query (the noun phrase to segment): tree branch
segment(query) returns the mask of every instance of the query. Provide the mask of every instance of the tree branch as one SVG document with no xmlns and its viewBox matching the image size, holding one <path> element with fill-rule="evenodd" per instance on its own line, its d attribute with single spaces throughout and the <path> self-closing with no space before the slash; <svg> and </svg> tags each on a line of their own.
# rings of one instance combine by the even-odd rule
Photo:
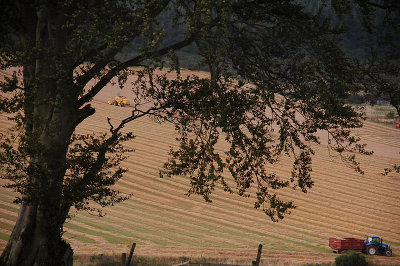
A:
<svg viewBox="0 0 400 266">
<path fill-rule="evenodd" d="M 194 35 L 184 40 L 159 50 L 141 55 L 138 56 L 132 59 L 120 64 L 112 69 L 99 80 L 96 85 L 95 85 L 84 95 L 78 100 L 78 105 L 79 107 L 88 102 L 100 91 L 112 78 L 116 76 L 118 72 L 129 67 L 135 66 L 146 59 L 153 57 L 158 57 L 167 54 L 171 50 L 178 50 L 191 44 L 194 40 Z"/>
<path fill-rule="evenodd" d="M 399 2 L 398 1 L 394 1 L 389 5 L 385 5 L 381 4 L 368 1 L 361 1 L 368 5 L 383 9 L 400 8 L 400 5 L 398 5 Z"/>
<path fill-rule="evenodd" d="M 100 61 L 98 62 L 82 75 L 77 77 L 76 79 L 75 86 L 83 88 L 100 70 L 107 66 L 107 64 L 111 61 L 112 57 L 116 52 L 115 50 L 109 52 L 107 56 Z M 95 52 L 100 52 L 96 49 L 92 51 L 94 55 Z M 77 64 L 79 64 L 84 62 L 80 62 Z M 105 43 L 104 46 L 106 46 Z"/>
<path fill-rule="evenodd" d="M 76 119 L 75 123 L 76 127 L 78 125 L 88 117 L 94 114 L 95 113 L 95 109 L 89 104 L 87 106 L 86 104 L 83 108 L 79 109 L 77 118 Z"/>
<path fill-rule="evenodd" d="M 110 131 L 112 134 L 116 134 L 128 123 L 134 120 L 147 115 L 150 114 L 154 114 L 154 112 L 164 109 L 169 108 L 166 106 L 161 106 L 159 107 L 154 107 L 150 108 L 146 111 L 136 110 L 138 109 L 136 109 L 132 111 L 132 115 L 122 120 L 118 127 L 114 129 L 114 126 L 111 124 L 110 119 L 111 118 L 107 118 L 108 122 L 110 126 Z M 134 114 L 137 112 L 139 114 Z"/>
<path fill-rule="evenodd" d="M 83 88 L 99 71 L 103 69 L 112 61 L 114 57 L 122 48 L 121 46 L 118 50 L 117 48 L 107 51 L 107 54 L 103 56 L 102 60 L 95 63 L 93 67 L 84 74 L 77 78 L 76 85 Z M 151 18 L 156 18 L 169 4 L 170 0 L 156 0 L 147 2 L 143 8 L 143 10 L 147 10 L 148 13 Z M 139 30 L 144 22 L 140 15 L 137 17 L 133 18 L 134 24 L 137 30 L 131 32 L 130 38 L 133 40 L 140 35 L 141 31 Z M 90 58 L 97 54 L 101 50 L 107 49 L 107 44 L 103 44 L 98 47 L 90 51 L 86 56 L 86 58 Z M 78 65 L 81 63 L 79 61 Z"/>
<path fill-rule="evenodd" d="M 158 57 L 166 54 L 171 50 L 175 51 L 180 49 L 189 45 L 195 40 L 194 35 L 192 35 L 192 36 L 182 41 L 176 43 L 172 45 L 166 47 L 157 51 L 152 52 L 141 55 L 138 56 L 134 58 L 123 63 L 126 67 L 135 66 L 140 62 L 141 62 L 146 59 L 153 57 Z"/>
</svg>

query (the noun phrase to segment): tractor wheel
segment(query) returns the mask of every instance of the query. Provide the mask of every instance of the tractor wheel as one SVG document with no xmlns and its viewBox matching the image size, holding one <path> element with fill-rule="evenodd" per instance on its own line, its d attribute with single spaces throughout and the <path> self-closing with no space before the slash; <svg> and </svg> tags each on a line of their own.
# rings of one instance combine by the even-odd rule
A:
<svg viewBox="0 0 400 266">
<path fill-rule="evenodd" d="M 120 104 L 120 107 L 124 107 L 124 103 L 122 101 Z"/>
<path fill-rule="evenodd" d="M 390 257 L 392 256 L 392 250 L 388 248 L 387 247 L 384 251 L 384 255 Z"/>
<path fill-rule="evenodd" d="M 114 103 L 115 106 L 118 106 L 118 102 L 116 100 Z"/>
<path fill-rule="evenodd" d="M 376 255 L 378 252 L 378 248 L 374 245 L 370 245 L 372 246 L 368 246 L 367 249 L 367 254 L 372 255 Z"/>
</svg>

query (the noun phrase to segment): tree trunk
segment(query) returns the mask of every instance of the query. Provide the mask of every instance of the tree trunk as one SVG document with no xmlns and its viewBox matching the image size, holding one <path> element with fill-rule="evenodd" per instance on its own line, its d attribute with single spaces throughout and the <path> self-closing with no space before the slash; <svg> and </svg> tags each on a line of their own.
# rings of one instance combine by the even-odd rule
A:
<svg viewBox="0 0 400 266">
<path fill-rule="evenodd" d="M 73 90 L 72 71 L 70 67 L 60 65 L 60 56 L 65 48 L 65 34 L 62 30 L 63 14 L 59 14 L 57 7 L 52 5 L 51 1 L 35 9 L 29 2 L 25 8 L 21 8 L 35 25 L 27 28 L 21 35 L 21 40 L 27 45 L 34 45 L 39 52 L 24 64 L 23 70 L 25 103 L 24 108 L 24 125 L 29 163 L 27 170 L 27 185 L 22 196 L 23 202 L 20 208 L 17 221 L 7 245 L 0 258 L 0 265 L 72 265 L 72 250 L 66 242 L 62 240 L 63 226 L 70 207 L 65 207 L 62 197 L 62 188 L 66 167 L 65 163 L 70 138 L 76 126 L 77 107 L 74 103 L 78 98 L 79 93 Z"/>
<path fill-rule="evenodd" d="M 71 115 L 66 114 L 71 113 L 69 109 L 47 108 L 39 108 L 41 114 L 45 116 L 50 116 L 53 118 L 40 126 L 33 123 L 33 128 L 43 128 L 40 136 L 31 148 L 32 152 L 30 164 L 28 168 L 28 182 L 30 182 L 27 192 L 22 197 L 23 201 L 20 208 L 17 221 L 7 245 L 1 257 L 0 262 L 1 265 L 68 265 L 63 262 L 66 256 L 68 261 L 72 262 L 71 258 L 73 253 L 70 247 L 66 242 L 62 240 L 63 226 L 69 211 L 69 206 L 66 208 L 62 198 L 62 189 L 65 172 L 65 161 L 69 139 L 72 133 Z M 54 134 L 55 128 L 59 128 L 62 132 Z M 62 117 L 68 120 L 61 119 Z"/>
<path fill-rule="evenodd" d="M 397 112 L 397 114 L 400 118 L 400 99 L 399 99 L 396 101 L 392 100 L 391 102 L 392 106 L 394 106 Z M 400 98 L 399 96 L 398 98 Z"/>
<path fill-rule="evenodd" d="M 15 226 L 9 241 L 1 257 L 1 265 L 72 265 L 72 251 L 69 245 L 61 239 L 60 228 L 57 224 L 58 223 L 54 217 L 49 216 L 50 212 L 48 206 L 39 206 L 22 204 L 19 212 L 18 219 Z"/>
<path fill-rule="evenodd" d="M 400 87 L 393 84 L 391 87 L 389 87 L 388 91 L 390 103 L 396 110 L 397 112 L 397 114 L 400 118 Z"/>
</svg>

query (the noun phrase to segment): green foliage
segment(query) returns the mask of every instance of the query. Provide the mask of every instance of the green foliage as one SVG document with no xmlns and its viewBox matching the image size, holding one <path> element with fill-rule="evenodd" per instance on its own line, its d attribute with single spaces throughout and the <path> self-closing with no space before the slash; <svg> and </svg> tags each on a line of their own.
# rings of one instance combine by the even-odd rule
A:
<svg viewBox="0 0 400 266">
<path fill-rule="evenodd" d="M 235 1 L 123 1 L 87 1 L 83 3 L 71 0 L 56 2 L 51 5 L 40 4 L 35 8 L 42 8 L 41 18 L 55 24 L 50 35 L 45 32 L 50 28 L 41 27 L 43 41 L 33 41 L 37 31 L 32 27 L 31 35 L 21 31 L 23 37 L 11 38 L 20 29 L 9 23 L 9 38 L 2 43 L 1 58 L 4 67 L 24 66 L 23 86 L 19 85 L 16 75 L 2 84 L 2 91 L 16 93 L 19 97 L 1 99 L 2 111 L 20 114 L 15 117 L 20 126 L 21 138 L 4 142 L 2 160 L 9 174 L 6 178 L 16 183 L 12 187 L 21 193 L 26 201 L 41 197 L 44 184 L 62 206 L 90 210 L 87 204 L 92 200 L 104 206 L 123 200 L 109 187 L 126 171 L 117 167 L 126 151 L 117 144 L 132 137 L 122 137 L 119 133 L 126 123 L 146 115 L 163 122 L 173 123 L 178 133 L 179 149 L 170 151 L 170 157 L 161 175 L 188 175 L 192 184 L 187 194 L 201 194 L 207 202 L 218 183 L 227 191 L 248 197 L 252 186 L 256 189 L 254 206 L 261 209 L 274 221 L 281 219 L 295 207 L 294 202 L 281 200 L 274 191 L 285 187 L 298 188 L 305 193 L 314 185 L 311 176 L 312 155 L 311 142 L 320 143 L 316 133 L 319 129 L 327 131 L 330 147 L 339 154 L 348 165 L 362 172 L 353 152 L 368 153 L 355 137 L 351 136 L 350 129 L 360 127 L 362 115 L 343 103 L 343 99 L 357 92 L 359 84 L 357 63 L 344 53 L 337 39 L 342 30 L 325 21 L 320 12 L 309 13 L 301 4 L 288 1 L 257 2 Z M 76 126 L 96 111 L 88 103 L 115 76 L 120 86 L 131 86 L 134 94 L 132 115 L 114 126 L 108 118 L 111 136 L 73 136 Z M 179 73 L 180 61 L 176 54 L 186 47 L 195 47 L 202 66 L 210 70 L 211 78 L 181 77 Z M 286 176 L 280 176 L 267 167 L 285 157 L 290 157 L 293 163 L 292 171 Z M 29 19 L 40 24 L 32 6 L 25 6 L 26 17 L 9 12 L 4 19 L 21 19 L 20 24 L 27 24 Z M 175 79 L 169 80 L 166 75 L 156 74 L 156 68 L 167 64 L 178 71 Z M 231 144 L 229 150 L 220 152 L 214 146 L 222 139 Z M 333 10 L 346 14 L 349 6 L 337 0 Z M 50 20 L 48 10 L 57 10 L 58 20 Z M 134 83 L 126 85 L 127 77 L 134 74 L 138 77 Z M 42 62 L 42 71 L 37 72 L 34 62 Z M 31 182 L 32 175 L 41 177 L 39 182 Z M 4 3 L 7 7 L 21 8 L 13 3 Z M 122 51 L 131 51 L 120 61 Z M 230 186 L 226 178 L 232 179 L 236 185 Z M 21 144 L 17 149 L 11 145 L 16 141 Z M 64 113 L 63 118 L 57 118 L 57 113 Z M 91 80 L 96 82 L 85 89 Z M 48 136 L 48 141 L 43 141 L 42 136 Z M 32 163 L 32 157 L 41 163 Z M 117 166 L 115 172 L 109 170 Z"/>
<path fill-rule="evenodd" d="M 64 206 L 74 206 L 77 210 L 97 211 L 101 214 L 100 209 L 96 209 L 89 206 L 89 202 L 96 202 L 102 207 L 114 204 L 130 197 L 127 195 L 122 195 L 111 187 L 119 179 L 126 170 L 119 167 L 120 162 L 127 158 L 125 154 L 132 151 L 123 147 L 122 143 L 133 138 L 132 133 L 124 134 L 119 133 L 108 138 L 106 133 L 98 137 L 93 134 L 87 135 L 73 135 L 65 163 L 61 168 L 66 170 L 61 197 L 61 204 Z M 48 195 L 43 198 L 39 195 L 44 193 L 43 189 L 34 183 L 30 182 L 30 175 L 35 174 L 41 175 L 37 171 L 51 171 L 47 165 L 42 163 L 34 163 L 30 160 L 32 156 L 37 156 L 43 153 L 43 146 L 38 143 L 35 144 L 26 142 L 26 138 L 21 137 L 21 130 L 18 126 L 12 127 L 13 133 L 7 134 L 0 133 L 3 141 L 0 144 L 0 169 L 3 173 L 1 178 L 12 181 L 3 186 L 12 189 L 24 196 L 18 198 L 14 201 L 18 203 L 25 202 L 37 202 L 43 200 L 50 200 L 53 196 L 50 190 Z M 19 142 L 19 146 L 15 147 L 15 142 Z"/>
<path fill-rule="evenodd" d="M 387 176 L 389 173 L 393 172 L 400 173 L 400 165 L 398 165 L 394 164 L 394 165 L 388 168 L 386 168 L 384 169 L 384 173 L 382 173 L 382 175 Z"/>
<path fill-rule="evenodd" d="M 120 134 L 110 137 L 105 134 L 98 136 L 93 134 L 87 135 L 73 135 L 68 153 L 66 162 L 67 166 L 67 170 L 65 175 L 62 195 L 64 204 L 68 206 L 73 206 L 78 210 L 83 210 L 94 211 L 95 209 L 88 204 L 91 202 L 96 202 L 102 207 L 112 205 L 127 199 L 131 196 L 127 195 L 120 196 L 118 191 L 114 190 L 111 186 L 115 184 L 127 170 L 120 167 L 120 162 L 127 158 L 125 154 L 133 151 L 122 146 L 122 143 L 133 138 L 133 134 L 129 133 L 124 135 Z M 100 208 L 96 210 L 101 214 Z"/>
<path fill-rule="evenodd" d="M 349 254 L 343 254 L 335 258 L 335 265 L 338 266 L 367 266 L 368 264 L 365 258 L 365 256 L 359 253 L 353 253 Z"/>
<path fill-rule="evenodd" d="M 393 119 L 397 117 L 397 115 L 392 111 L 391 111 L 385 115 L 385 118 L 389 119 Z"/>
</svg>

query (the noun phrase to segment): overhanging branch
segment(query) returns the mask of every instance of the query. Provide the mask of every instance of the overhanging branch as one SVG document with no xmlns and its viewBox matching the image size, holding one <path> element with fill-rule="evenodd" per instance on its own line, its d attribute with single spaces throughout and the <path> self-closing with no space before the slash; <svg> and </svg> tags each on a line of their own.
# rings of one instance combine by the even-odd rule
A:
<svg viewBox="0 0 400 266">
<path fill-rule="evenodd" d="M 114 130 L 114 126 L 111 123 L 110 118 L 107 118 L 108 122 L 108 123 L 110 126 L 110 132 L 114 135 L 118 134 L 121 129 L 128 123 L 134 120 L 147 115 L 152 114 L 154 115 L 157 111 L 168 108 L 169 107 L 163 106 L 159 106 L 161 107 L 152 107 L 145 111 L 138 110 L 136 109 L 132 111 L 132 115 L 122 120 L 118 126 Z"/>
<path fill-rule="evenodd" d="M 166 54 L 171 50 L 175 51 L 187 46 L 194 41 L 194 35 L 184 40 L 156 51 L 151 52 L 140 55 L 132 59 L 118 65 L 110 70 L 102 77 L 100 79 L 89 91 L 78 100 L 78 105 L 79 107 L 88 102 L 100 91 L 112 78 L 116 76 L 118 72 L 129 67 L 136 66 L 141 62 L 149 58 L 162 56 Z"/>
<path fill-rule="evenodd" d="M 400 8 L 399 2 L 397 1 L 392 1 L 392 3 L 387 5 L 377 3 L 369 1 L 361 1 L 368 5 L 382 9 L 389 9 L 396 8 Z"/>
</svg>

